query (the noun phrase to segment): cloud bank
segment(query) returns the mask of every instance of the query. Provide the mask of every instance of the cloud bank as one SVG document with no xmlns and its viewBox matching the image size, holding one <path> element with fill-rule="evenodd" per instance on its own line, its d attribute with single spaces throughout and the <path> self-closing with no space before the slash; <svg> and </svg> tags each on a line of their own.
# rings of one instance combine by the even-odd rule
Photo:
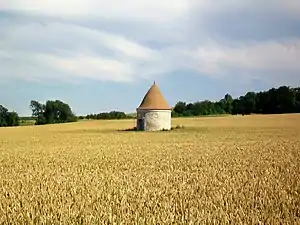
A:
<svg viewBox="0 0 300 225">
<path fill-rule="evenodd" d="M 231 0 L 221 3 L 216 1 L 176 0 L 157 1 L 143 0 L 113 1 L 104 0 L 100 1 L 92 0 L 83 1 L 75 0 L 57 0 L 47 1 L 29 0 L 25 2 L 20 0 L 5 0 L 0 2 L 0 79 L 8 79 L 15 78 L 34 81 L 57 80 L 67 82 L 73 82 L 76 78 L 118 82 L 131 82 L 141 79 L 154 79 L 158 76 L 169 75 L 177 71 L 191 71 L 202 76 L 208 76 L 223 79 L 244 77 L 243 79 L 259 78 L 264 79 L 276 79 L 281 82 L 286 78 L 300 83 L 300 2 L 296 0 L 267 0 L 262 3 L 248 0 L 244 1 Z"/>
</svg>

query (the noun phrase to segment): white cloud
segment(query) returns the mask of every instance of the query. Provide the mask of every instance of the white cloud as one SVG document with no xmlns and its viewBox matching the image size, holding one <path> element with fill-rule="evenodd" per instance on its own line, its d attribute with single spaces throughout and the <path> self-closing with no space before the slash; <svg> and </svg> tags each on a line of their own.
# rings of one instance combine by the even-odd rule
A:
<svg viewBox="0 0 300 225">
<path fill-rule="evenodd" d="M 66 16 L 71 17 L 82 16 L 112 18 L 140 19 L 160 22 L 167 21 L 177 18 L 189 10 L 190 0 L 165 0 L 163 1 L 157 0 L 88 0 L 84 1 L 80 0 L 54 0 L 50 1 L 30 0 L 23 1 L 23 0 L 5 0 L 1 7 L 5 10 L 20 10 L 32 13 L 59 16 Z"/>
<path fill-rule="evenodd" d="M 282 11 L 284 9 L 289 15 L 293 15 L 295 17 L 300 18 L 300 1 L 296 0 L 287 0 L 283 1 L 277 0 L 278 5 L 278 9 L 279 7 Z"/>
<path fill-rule="evenodd" d="M 284 42 L 272 41 L 255 43 L 253 44 L 240 44 L 234 47 L 228 47 L 219 45 L 215 43 L 211 45 L 203 46 L 189 53 L 190 57 L 193 58 L 194 64 L 198 70 L 205 73 L 222 74 L 226 74 L 226 71 L 234 70 L 235 69 L 247 71 L 252 74 L 253 71 L 274 72 L 288 72 L 286 73 L 300 72 L 300 66 L 299 62 L 300 54 L 300 37 L 295 39 L 289 39 Z M 200 62 L 197 66 L 196 62 Z"/>
<path fill-rule="evenodd" d="M 270 75 L 280 73 L 284 75 L 288 73 L 295 74 L 300 72 L 300 65 L 297 60 L 300 56 L 300 39 L 285 37 L 285 43 L 277 40 L 265 40 L 260 42 L 248 44 L 241 42 L 230 45 L 225 45 L 212 41 L 206 41 L 195 39 L 190 44 L 191 34 L 204 32 L 203 37 L 209 36 L 199 26 L 199 30 L 186 32 L 193 17 L 188 14 L 197 9 L 199 13 L 205 13 L 232 10 L 238 10 L 262 6 L 263 3 L 255 3 L 251 1 L 242 1 L 232 0 L 216 5 L 214 1 L 177 0 L 169 1 L 132 0 L 128 1 L 98 1 L 94 0 L 86 1 L 45 1 L 29 0 L 25 2 L 20 0 L 11 0 L 9 1 L 1 1 L 0 8 L 6 10 L 18 10 L 34 14 L 68 17 L 77 17 L 77 21 L 84 17 L 102 16 L 111 19 L 123 20 L 129 28 L 132 20 L 138 21 L 141 25 L 145 21 L 154 22 L 152 27 L 140 27 L 141 32 L 148 28 L 160 33 L 149 37 L 148 41 L 159 42 L 166 42 L 167 37 L 176 36 L 177 41 L 158 48 L 151 47 L 132 36 L 119 32 L 112 33 L 100 27 L 88 28 L 70 21 L 42 20 L 32 18 L 22 24 L 15 20 L 0 20 L 1 29 L 0 38 L 0 77 L 15 77 L 30 80 L 57 79 L 65 81 L 73 81 L 76 77 L 125 82 L 166 74 L 182 69 L 191 70 L 203 75 L 220 77 L 231 75 L 234 70 L 243 71 L 244 76 L 252 76 L 265 72 Z M 296 1 L 287 0 L 284 8 L 280 1 L 275 0 L 270 7 L 292 12 L 298 12 L 300 8 Z M 169 30 L 154 29 L 152 28 L 165 26 Z M 151 34 L 150 30 L 145 35 Z"/>
<path fill-rule="evenodd" d="M 62 72 L 66 77 L 75 76 L 104 80 L 123 81 L 130 81 L 137 74 L 133 67 L 139 67 L 139 63 L 156 61 L 161 60 L 161 56 L 159 52 L 150 49 L 128 40 L 123 37 L 70 24 L 54 23 L 50 23 L 45 26 L 36 23 L 25 26 L 9 26 L 5 33 L 5 37 L 1 40 L 0 45 L 4 50 L 1 51 L 0 57 L 3 64 L 0 76 L 5 76 L 8 74 L 26 79 L 39 78 L 61 78 Z M 109 57 L 102 54 L 101 50 L 105 49 L 113 56 Z M 10 64 L 18 64 L 17 67 Z M 47 73 L 47 69 L 53 72 Z"/>
<path fill-rule="evenodd" d="M 195 0 L 192 2 L 194 7 L 196 6 L 198 10 L 201 10 L 201 12 L 210 12 L 231 11 L 235 11 L 247 9 L 253 9 L 253 8 L 258 10 L 262 9 L 267 11 L 270 10 L 292 11 L 296 11 L 300 12 L 300 2 L 297 0 L 284 0 L 286 1 L 278 0 L 270 0 L 260 1 L 246 0 L 242 1 L 238 0 L 228 0 L 224 1 L 212 0 Z"/>
<path fill-rule="evenodd" d="M 123 81 L 132 81 L 133 72 L 129 65 L 116 60 L 101 58 L 102 57 L 84 56 L 80 56 L 66 57 L 68 58 L 46 55 L 40 55 L 36 61 L 40 63 L 45 64 L 66 74 L 71 74 L 71 76 L 76 76 L 84 78 L 89 78 L 105 80 L 110 80 L 122 82 Z"/>
<path fill-rule="evenodd" d="M 296 0 L 285 0 L 284 2 L 280 0 L 266 0 L 262 2 L 256 2 L 252 0 L 246 0 L 242 1 L 238 0 L 227 0 L 221 2 L 217 0 L 166 0 L 162 1 L 158 0 L 90 0 L 83 1 L 79 0 L 66 0 L 62 1 L 58 0 L 47 1 L 33 0 L 26 0 L 26 2 L 22 0 L 5 0 L 1 2 L 1 8 L 5 10 L 20 10 L 35 13 L 39 13 L 51 15 L 62 15 L 66 16 L 71 15 L 76 16 L 89 15 L 94 16 L 94 15 L 112 18 L 122 18 L 126 17 L 135 18 L 151 18 L 155 19 L 171 17 L 173 18 L 188 12 L 196 7 L 202 12 L 207 11 L 237 10 L 257 7 L 268 6 L 268 8 L 284 8 L 291 10 L 300 9 L 300 3 Z"/>
</svg>

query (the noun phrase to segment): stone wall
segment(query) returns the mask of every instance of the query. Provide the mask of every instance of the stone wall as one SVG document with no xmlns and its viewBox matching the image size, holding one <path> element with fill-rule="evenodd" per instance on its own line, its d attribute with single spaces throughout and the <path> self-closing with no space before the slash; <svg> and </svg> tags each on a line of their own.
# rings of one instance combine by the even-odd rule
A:
<svg viewBox="0 0 300 225">
<path fill-rule="evenodd" d="M 164 129 L 170 130 L 171 128 L 171 111 L 169 110 L 138 110 L 137 113 L 137 119 L 139 119 L 144 118 L 145 124 L 145 130 L 148 131 L 158 131 Z"/>
</svg>

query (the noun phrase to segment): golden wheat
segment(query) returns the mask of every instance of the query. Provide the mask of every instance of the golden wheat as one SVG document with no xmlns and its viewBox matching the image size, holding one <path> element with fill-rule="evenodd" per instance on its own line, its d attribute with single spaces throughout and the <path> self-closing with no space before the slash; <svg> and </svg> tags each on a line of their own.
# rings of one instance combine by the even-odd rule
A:
<svg viewBox="0 0 300 225">
<path fill-rule="evenodd" d="M 186 128 L 165 132 L 150 133 L 144 132 L 120 132 L 116 130 L 134 127 L 134 121 L 98 121 L 82 122 L 71 124 L 6 128 L 0 129 L 0 224 L 97 224 L 101 223 L 108 224 L 284 224 L 300 224 L 300 115 L 294 115 L 258 116 L 241 116 L 187 119 L 173 119 L 173 126 L 182 124 Z"/>
</svg>

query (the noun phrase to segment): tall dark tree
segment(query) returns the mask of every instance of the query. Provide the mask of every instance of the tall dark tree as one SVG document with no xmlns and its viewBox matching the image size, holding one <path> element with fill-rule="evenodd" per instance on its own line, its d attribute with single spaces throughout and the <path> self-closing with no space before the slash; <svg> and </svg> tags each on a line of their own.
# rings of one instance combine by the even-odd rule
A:
<svg viewBox="0 0 300 225">
<path fill-rule="evenodd" d="M 282 86 L 277 89 L 277 95 L 278 109 L 278 113 L 290 113 L 295 111 L 296 109 L 296 94 L 293 90 L 286 86 Z"/>
<path fill-rule="evenodd" d="M 179 101 L 175 106 L 173 110 L 175 112 L 178 114 L 183 114 L 183 113 L 186 108 L 186 103 L 181 101 Z"/>
<path fill-rule="evenodd" d="M 8 112 L 7 115 L 7 126 L 19 126 L 20 124 L 20 119 L 18 113 L 14 112 Z"/>
<path fill-rule="evenodd" d="M 59 100 L 53 101 L 47 101 L 45 105 L 33 100 L 30 105 L 32 110 L 32 116 L 36 119 L 36 123 L 37 125 L 48 124 L 59 123 L 72 122 L 77 121 L 77 119 L 75 115 L 72 111 L 69 105 Z"/>
<path fill-rule="evenodd" d="M 246 114 L 250 114 L 255 112 L 256 110 L 255 111 L 256 103 L 256 93 L 252 92 L 248 92 L 242 99 L 242 100 L 241 104 L 242 103 L 244 107 L 243 107 L 245 115 Z"/>
<path fill-rule="evenodd" d="M 45 116 L 45 110 L 46 106 L 44 104 L 37 102 L 39 101 L 32 100 L 30 103 L 30 107 L 32 111 L 32 117 L 35 118 L 36 122 L 35 124 L 38 125 L 46 124 L 47 122 Z"/>
<path fill-rule="evenodd" d="M 0 126 L 3 127 L 3 126 L 7 126 L 7 119 L 6 121 L 7 117 L 8 109 L 1 105 L 0 106 Z"/>
<path fill-rule="evenodd" d="M 8 109 L 1 105 L 0 106 L 0 127 L 15 126 L 19 126 L 19 121 L 20 119 L 17 113 L 15 112 L 9 112 Z"/>
<path fill-rule="evenodd" d="M 226 113 L 230 114 L 232 113 L 233 105 L 233 99 L 231 95 L 227 93 L 224 97 L 224 99 L 221 99 L 219 105 L 220 103 L 222 108 Z"/>
<path fill-rule="evenodd" d="M 295 108 L 296 112 L 300 112 L 300 87 L 298 88 L 293 89 L 293 90 L 295 94 Z"/>
</svg>

